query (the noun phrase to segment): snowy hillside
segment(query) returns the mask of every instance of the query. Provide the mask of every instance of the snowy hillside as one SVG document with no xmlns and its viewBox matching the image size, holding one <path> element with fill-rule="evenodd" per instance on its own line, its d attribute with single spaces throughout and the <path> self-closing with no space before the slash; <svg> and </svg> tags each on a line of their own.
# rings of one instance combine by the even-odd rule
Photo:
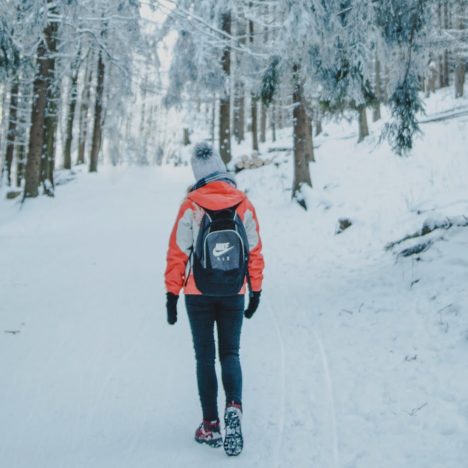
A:
<svg viewBox="0 0 468 468">
<path fill-rule="evenodd" d="M 398 158 L 384 145 L 378 146 L 378 127 L 365 143 L 356 144 L 356 123 L 324 123 L 324 133 L 315 140 L 317 162 L 311 165 L 313 188 L 306 193 L 309 208 L 307 212 L 291 201 L 292 152 L 261 150 L 273 164 L 240 172 L 237 180 L 255 204 L 261 225 L 267 269 L 261 307 L 253 319 L 245 323 L 241 351 L 244 370 L 245 450 L 238 460 L 229 459 L 220 451 L 197 446 L 191 438 L 200 419 L 191 338 L 185 312 L 175 327 L 166 325 L 163 278 L 167 240 L 179 203 L 192 180 L 189 167 L 105 168 L 98 174 L 82 174 L 56 189 L 60 196 L 27 201 L 22 208 L 16 200 L 0 202 L 0 370 L 0 466 L 7 468 L 168 468 L 241 466 L 248 468 L 465 468 L 468 455 L 468 226 L 444 229 L 385 248 L 429 224 L 468 217 L 468 115 L 425 124 L 410 158 Z M 455 105 L 441 93 L 428 102 L 426 118 L 443 115 Z M 398 254 L 430 238 L 424 252 L 406 257 Z M 278 149 L 291 147 L 290 131 L 285 129 L 275 145 Z M 350 219 L 352 226 L 336 235 L 338 219 Z M 234 149 L 240 158 L 247 146 Z M 458 106 L 468 108 L 467 99 Z"/>
</svg>

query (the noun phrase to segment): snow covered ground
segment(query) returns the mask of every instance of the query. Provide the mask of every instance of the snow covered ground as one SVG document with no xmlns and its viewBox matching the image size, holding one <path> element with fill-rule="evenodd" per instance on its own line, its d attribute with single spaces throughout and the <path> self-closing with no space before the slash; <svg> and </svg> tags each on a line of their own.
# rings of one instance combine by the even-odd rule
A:
<svg viewBox="0 0 468 468">
<path fill-rule="evenodd" d="M 239 173 L 238 180 L 256 205 L 262 229 L 267 267 L 262 306 L 253 319 L 245 322 L 242 345 L 246 448 L 239 459 L 228 459 L 223 452 L 196 445 L 191 438 L 200 419 L 193 354 L 188 324 L 181 302 L 177 326 L 169 327 L 165 321 L 163 274 L 167 240 L 178 206 L 191 179 L 189 168 L 107 168 L 98 175 L 83 174 L 58 189 L 57 198 L 29 201 L 20 209 L 17 201 L 0 202 L 0 466 L 7 468 L 117 468 L 233 466 L 265 468 L 464 468 L 468 457 L 468 227 L 433 232 L 434 246 L 422 254 L 406 258 L 395 255 L 408 243 L 386 252 L 385 245 L 419 229 L 426 220 L 468 215 L 468 117 L 425 124 L 412 157 L 404 159 L 391 155 L 386 146 L 377 146 L 377 132 L 364 144 L 356 145 L 355 124 L 325 124 L 326 135 L 317 138 L 316 162 L 312 167 L 314 189 L 307 193 L 308 213 L 290 201 L 291 159 L 287 152 L 276 153 L 274 165 Z M 338 218 L 349 217 L 354 224 L 340 235 L 334 234 Z M 429 103 L 428 113 L 444 112 L 440 95 Z M 277 146 L 290 146 L 289 133 L 283 132 Z"/>
</svg>

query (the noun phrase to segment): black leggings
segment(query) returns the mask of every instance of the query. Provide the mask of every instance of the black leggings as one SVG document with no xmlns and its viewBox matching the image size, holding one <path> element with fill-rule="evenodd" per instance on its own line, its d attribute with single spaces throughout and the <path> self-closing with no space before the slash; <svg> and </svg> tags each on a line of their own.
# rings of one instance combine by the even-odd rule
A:
<svg viewBox="0 0 468 468">
<path fill-rule="evenodd" d="M 218 386 L 215 365 L 216 355 L 214 333 L 214 324 L 217 324 L 219 358 L 222 370 L 222 380 L 226 396 L 226 402 L 242 403 L 242 375 L 239 356 L 239 349 L 244 307 L 244 295 L 221 297 L 215 297 L 199 295 L 186 295 L 185 300 L 191 328 L 197 365 L 197 376 L 198 388 L 203 414 L 203 419 L 211 421 L 218 418 L 217 399 Z"/>
</svg>

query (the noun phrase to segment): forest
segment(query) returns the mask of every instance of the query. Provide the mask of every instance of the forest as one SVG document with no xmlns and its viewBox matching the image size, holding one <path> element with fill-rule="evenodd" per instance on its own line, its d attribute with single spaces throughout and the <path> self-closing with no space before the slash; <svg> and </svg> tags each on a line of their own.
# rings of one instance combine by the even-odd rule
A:
<svg viewBox="0 0 468 468">
<path fill-rule="evenodd" d="M 369 126 L 380 119 L 382 105 L 392 114 L 380 134 L 398 156 L 408 155 L 419 132 L 418 113 L 424 109 L 424 98 L 441 88 L 452 87 L 455 98 L 463 97 L 468 50 L 466 29 L 467 15 L 465 0 L 369 0 L 185 1 L 64 1 L 2 0 L 0 6 L 0 82 L 1 104 L 0 146 L 3 182 L 11 187 L 10 196 L 36 197 L 41 194 L 54 196 L 54 172 L 85 164 L 94 173 L 105 156 L 114 164 L 154 165 L 177 159 L 177 143 L 188 144 L 195 122 L 218 147 L 225 163 L 231 162 L 231 141 L 242 142 L 251 133 L 251 151 L 255 154 L 266 140 L 275 141 L 277 131 L 290 126 L 294 150 L 293 197 L 306 185 L 312 186 L 308 162 L 314 161 L 314 139 L 330 119 L 355 118 L 359 143 L 369 136 Z M 172 108 L 181 116 L 179 128 L 166 124 Z"/>
</svg>

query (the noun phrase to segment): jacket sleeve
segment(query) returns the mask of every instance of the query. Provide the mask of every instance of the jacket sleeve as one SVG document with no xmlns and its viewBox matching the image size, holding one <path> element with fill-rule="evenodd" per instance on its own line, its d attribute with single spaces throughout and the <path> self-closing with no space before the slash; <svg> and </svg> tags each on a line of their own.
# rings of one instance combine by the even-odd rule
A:
<svg viewBox="0 0 468 468">
<path fill-rule="evenodd" d="M 258 220 L 255 209 L 248 199 L 246 202 L 246 209 L 243 216 L 243 221 L 246 231 L 249 244 L 249 257 L 248 268 L 252 290 L 255 291 L 260 291 L 262 288 L 264 265 L 264 260 L 262 252 L 262 244 Z"/>
<path fill-rule="evenodd" d="M 181 206 L 175 223 L 170 236 L 167 254 L 167 261 L 165 275 L 165 284 L 167 292 L 178 295 L 183 287 L 185 280 L 186 267 L 191 251 L 193 244 L 193 235 L 192 231 L 193 219 L 193 208 L 191 202 L 186 199 Z"/>
</svg>

